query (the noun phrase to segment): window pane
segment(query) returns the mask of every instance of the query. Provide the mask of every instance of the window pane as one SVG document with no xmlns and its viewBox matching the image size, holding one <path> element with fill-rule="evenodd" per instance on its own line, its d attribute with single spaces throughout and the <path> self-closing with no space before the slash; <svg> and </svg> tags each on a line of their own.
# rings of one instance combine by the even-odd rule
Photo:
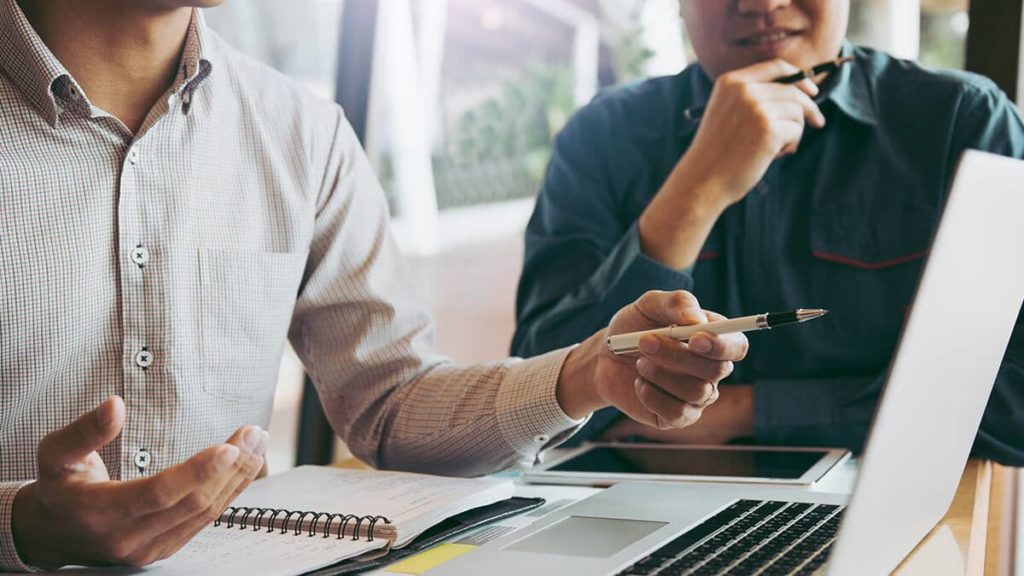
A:
<svg viewBox="0 0 1024 576">
<path fill-rule="evenodd" d="M 306 84 L 318 93 L 332 100 L 334 96 L 334 79 L 338 38 L 343 0 L 291 0 L 284 2 L 277 0 L 245 0 L 229 2 L 203 11 L 208 24 L 234 48 L 271 66 L 283 73 Z"/>
<path fill-rule="evenodd" d="M 968 0 L 920 0 L 919 5 L 917 0 L 852 0 L 849 35 L 853 42 L 891 52 L 900 57 L 909 57 L 917 60 L 925 66 L 961 69 L 965 64 L 966 36 L 969 25 Z"/>
</svg>

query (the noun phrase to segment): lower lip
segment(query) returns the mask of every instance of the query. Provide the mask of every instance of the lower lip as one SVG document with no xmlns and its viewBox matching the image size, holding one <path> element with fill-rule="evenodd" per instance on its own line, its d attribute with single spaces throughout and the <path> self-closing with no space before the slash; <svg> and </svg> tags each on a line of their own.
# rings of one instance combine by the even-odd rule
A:
<svg viewBox="0 0 1024 576">
<path fill-rule="evenodd" d="M 793 42 L 798 39 L 799 35 L 786 35 L 779 39 L 768 41 L 764 41 L 753 43 L 740 42 L 738 45 L 746 49 L 762 54 L 770 56 L 774 56 L 779 54 L 783 51 Z"/>
</svg>

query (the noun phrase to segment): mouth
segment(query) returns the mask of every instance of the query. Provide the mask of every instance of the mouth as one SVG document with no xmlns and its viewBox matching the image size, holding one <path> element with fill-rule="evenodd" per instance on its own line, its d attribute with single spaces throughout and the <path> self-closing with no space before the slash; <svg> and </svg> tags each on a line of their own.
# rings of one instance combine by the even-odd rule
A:
<svg viewBox="0 0 1024 576">
<path fill-rule="evenodd" d="M 803 31 L 790 29 L 771 29 L 758 32 L 735 39 L 734 43 L 741 46 L 758 49 L 770 49 L 778 46 L 790 40 L 803 34 Z"/>
</svg>

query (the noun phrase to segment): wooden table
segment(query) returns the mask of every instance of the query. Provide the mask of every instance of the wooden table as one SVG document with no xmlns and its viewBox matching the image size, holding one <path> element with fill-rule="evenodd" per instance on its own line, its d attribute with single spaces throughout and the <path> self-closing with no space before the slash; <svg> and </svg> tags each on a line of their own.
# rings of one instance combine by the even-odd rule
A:
<svg viewBox="0 0 1024 576">
<path fill-rule="evenodd" d="M 999 576 L 1012 574 L 1014 551 L 1017 470 L 1001 466 L 988 461 L 970 460 L 966 467 L 952 504 L 944 517 L 895 572 L 901 576 L 940 576 L 944 575 Z"/>
</svg>

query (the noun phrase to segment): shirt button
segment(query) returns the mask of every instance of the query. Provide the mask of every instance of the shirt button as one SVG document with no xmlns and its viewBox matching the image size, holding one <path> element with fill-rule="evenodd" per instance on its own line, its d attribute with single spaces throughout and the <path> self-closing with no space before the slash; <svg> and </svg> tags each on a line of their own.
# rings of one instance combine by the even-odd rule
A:
<svg viewBox="0 0 1024 576">
<path fill-rule="evenodd" d="M 758 183 L 756 188 L 758 192 L 762 194 L 766 194 L 769 190 L 769 185 L 765 182 L 763 181 Z"/>
<path fill-rule="evenodd" d="M 534 436 L 533 441 L 539 443 L 547 443 L 550 439 L 548 435 L 544 434 L 539 434 Z"/>
<path fill-rule="evenodd" d="M 148 250 L 144 247 L 140 245 L 133 249 L 131 255 L 131 260 L 141 268 L 145 266 L 149 261 L 150 255 Z"/>
<path fill-rule="evenodd" d="M 138 352 L 135 356 L 135 361 L 138 366 L 145 369 L 151 366 L 153 362 L 153 354 L 145 348 Z"/>
<path fill-rule="evenodd" d="M 135 465 L 140 469 L 145 469 L 150 465 L 151 461 L 151 454 L 146 450 L 139 450 L 135 455 L 133 460 Z"/>
<path fill-rule="evenodd" d="M 138 162 L 139 154 L 135 148 L 131 148 L 128 153 L 127 158 L 130 163 L 134 165 Z"/>
</svg>

